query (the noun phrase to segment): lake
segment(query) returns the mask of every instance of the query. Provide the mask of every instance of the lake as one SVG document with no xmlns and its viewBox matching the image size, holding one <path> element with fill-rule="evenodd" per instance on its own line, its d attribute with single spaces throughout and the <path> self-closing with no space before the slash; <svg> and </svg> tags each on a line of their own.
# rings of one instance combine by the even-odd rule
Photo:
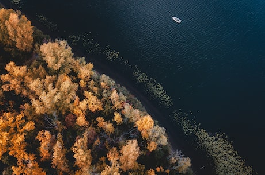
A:
<svg viewBox="0 0 265 175">
<path fill-rule="evenodd" d="M 132 65 L 137 65 L 141 70 L 161 84 L 173 100 L 175 109 L 180 109 L 188 113 L 209 132 L 225 132 L 241 156 L 261 174 L 265 174 L 263 167 L 263 157 L 265 157 L 265 142 L 261 142 L 265 137 L 264 131 L 265 97 L 265 2 L 261 0 L 226 0 L 222 1 L 196 0 L 175 1 L 171 0 L 164 1 L 160 0 L 125 0 L 121 1 L 85 0 L 58 0 L 54 1 L 48 0 L 43 1 L 21 0 L 22 11 L 31 15 L 42 15 L 57 25 L 57 29 L 61 31 L 61 37 L 65 33 L 82 34 L 91 31 L 96 40 L 102 45 L 110 45 L 112 49 L 119 51 L 123 58 L 128 59 Z M 171 19 L 175 16 L 180 18 L 182 23 L 177 23 Z"/>
</svg>

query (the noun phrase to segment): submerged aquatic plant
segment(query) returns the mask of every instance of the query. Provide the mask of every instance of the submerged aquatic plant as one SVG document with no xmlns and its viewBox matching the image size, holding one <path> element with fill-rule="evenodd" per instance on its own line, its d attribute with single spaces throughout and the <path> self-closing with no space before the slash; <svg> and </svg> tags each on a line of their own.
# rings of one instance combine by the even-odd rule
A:
<svg viewBox="0 0 265 175">
<path fill-rule="evenodd" d="M 6 65 L 6 74 L 1 75 L 1 100 L 3 101 L 10 97 L 14 100 L 12 107 L 3 106 L 0 115 L 0 132 L 1 162 L 5 164 L 5 172 L 11 172 L 15 174 L 96 174 L 148 174 L 156 172 L 178 173 L 185 173 L 190 166 L 186 166 L 184 171 L 177 168 L 184 163 L 180 161 L 168 161 L 172 151 L 164 128 L 157 125 L 147 112 L 138 110 L 134 104 L 129 104 L 127 100 L 134 101 L 132 96 L 124 96 L 129 92 L 116 84 L 114 80 L 93 70 L 93 65 L 85 62 L 83 58 L 75 58 L 66 41 L 58 40 L 54 42 L 49 42 L 41 45 L 36 51 L 38 58 L 24 66 L 17 66 L 14 61 Z M 12 160 L 15 156 L 16 161 Z"/>
<path fill-rule="evenodd" d="M 237 152 L 232 145 L 225 136 L 224 134 L 212 134 L 210 135 L 206 130 L 202 129 L 199 125 L 178 113 L 174 112 L 173 116 L 175 121 L 180 125 L 186 135 L 190 135 L 195 137 L 197 143 L 201 148 L 207 152 L 208 156 L 210 156 L 214 161 L 215 168 L 216 174 L 221 175 L 249 175 L 253 174 L 253 169 L 249 166 L 245 165 L 245 161 L 239 156 Z"/>
</svg>

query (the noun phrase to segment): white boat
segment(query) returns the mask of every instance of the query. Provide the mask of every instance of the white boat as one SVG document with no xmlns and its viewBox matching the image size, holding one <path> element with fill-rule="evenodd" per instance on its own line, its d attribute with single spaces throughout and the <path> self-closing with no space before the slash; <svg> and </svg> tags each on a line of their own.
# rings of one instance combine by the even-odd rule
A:
<svg viewBox="0 0 265 175">
<path fill-rule="evenodd" d="M 181 23 L 182 20 L 176 17 L 172 17 L 173 20 L 178 23 Z"/>
</svg>

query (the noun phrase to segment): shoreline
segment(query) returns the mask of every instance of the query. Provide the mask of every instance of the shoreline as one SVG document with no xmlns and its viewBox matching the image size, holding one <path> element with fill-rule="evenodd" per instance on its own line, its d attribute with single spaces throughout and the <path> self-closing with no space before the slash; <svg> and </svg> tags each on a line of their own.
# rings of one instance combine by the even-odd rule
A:
<svg viewBox="0 0 265 175">
<path fill-rule="evenodd" d="M 172 124 L 170 120 L 170 119 L 167 118 L 168 114 L 164 114 L 139 90 L 138 90 L 133 83 L 125 79 L 127 78 L 121 75 L 116 71 L 112 69 L 104 63 L 101 61 L 96 59 L 96 57 L 92 57 L 87 54 L 85 54 L 78 48 L 77 48 L 70 46 L 73 48 L 75 56 L 79 56 L 82 55 L 86 57 L 86 61 L 90 63 L 90 59 L 95 61 L 92 62 L 95 70 L 102 74 L 103 73 L 107 75 L 111 78 L 118 84 L 122 86 L 126 87 L 127 90 L 139 100 L 146 109 L 146 110 L 152 117 L 153 118 L 158 121 L 161 127 L 165 127 L 169 140 L 168 141 L 170 145 L 171 145 L 173 150 L 179 149 L 182 150 L 181 147 L 185 147 L 184 142 L 180 142 L 184 140 L 177 137 L 174 137 L 176 129 Z M 39 21 L 31 19 L 32 23 L 34 23 L 34 27 L 35 26 L 46 34 L 50 35 L 52 39 L 56 38 L 56 33 L 58 32 L 51 32 L 47 30 L 43 29 L 46 27 L 41 27 L 39 26 L 43 26 Z M 192 167 L 193 171 L 194 169 L 194 173 L 200 175 L 200 174 L 207 175 L 207 173 L 203 172 L 201 172 L 198 166 L 193 166 L 199 162 L 194 161 L 193 157 L 191 155 Z M 0 5 L 1 3 L 6 9 L 6 7 L 1 1 Z M 58 38 L 60 38 L 60 35 L 57 35 Z M 197 163 L 192 163 L 195 162 Z"/>
<path fill-rule="evenodd" d="M 122 76 L 116 71 L 112 69 L 102 62 L 98 61 L 99 62 L 92 62 L 95 70 L 101 74 L 105 74 L 115 81 L 115 83 L 125 87 L 126 89 L 140 101 L 145 108 L 148 114 L 150 114 L 153 119 L 158 121 L 160 126 L 165 128 L 168 136 L 168 142 L 173 151 L 177 149 L 185 152 L 184 156 L 187 156 L 191 158 L 192 168 L 194 175 L 213 175 L 215 174 L 213 169 L 205 159 L 201 159 L 200 156 L 202 156 L 200 150 L 196 150 L 191 143 L 187 144 L 184 142 L 189 142 L 182 137 L 182 133 L 175 133 L 178 131 L 182 131 L 177 126 L 173 126 L 172 122 L 170 118 L 168 118 L 168 115 L 165 111 L 165 116 L 162 112 L 154 103 L 153 105 L 151 100 L 150 100 L 139 90 L 129 81 L 124 77 Z M 83 54 L 88 61 L 90 59 L 87 54 Z M 188 156 L 189 153 L 194 156 Z M 79 56 L 81 55 L 76 55 Z"/>
</svg>

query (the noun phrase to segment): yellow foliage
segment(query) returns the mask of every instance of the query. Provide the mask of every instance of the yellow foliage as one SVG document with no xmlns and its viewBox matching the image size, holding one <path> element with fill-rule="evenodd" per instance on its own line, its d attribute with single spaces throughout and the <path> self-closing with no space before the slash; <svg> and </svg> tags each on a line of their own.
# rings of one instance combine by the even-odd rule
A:
<svg viewBox="0 0 265 175">
<path fill-rule="evenodd" d="M 132 169 L 135 169 L 137 166 L 138 165 L 136 160 L 140 154 L 140 148 L 139 148 L 137 140 L 128 140 L 126 145 L 122 147 L 122 149 L 120 151 L 121 155 L 119 159 L 121 164 L 121 169 L 124 171 Z"/>
<path fill-rule="evenodd" d="M 113 105 L 114 105 L 115 109 L 122 109 L 123 105 L 124 102 L 120 100 L 119 94 L 118 94 L 116 90 L 113 90 L 110 97 Z"/>
<path fill-rule="evenodd" d="M 76 123 L 77 125 L 82 126 L 88 126 L 89 122 L 88 124 L 88 121 L 86 121 L 85 114 L 85 112 L 80 109 L 80 106 L 76 106 L 80 104 L 79 101 L 78 97 L 77 99 L 75 99 L 74 103 L 74 107 L 70 110 L 72 110 L 71 112 L 77 116 Z"/>
<path fill-rule="evenodd" d="M 68 46 L 66 41 L 65 40 L 59 41 L 61 40 L 57 40 L 53 43 L 49 42 L 48 44 L 44 43 L 44 44 L 40 46 L 40 51 L 43 58 L 43 60 L 45 60 L 48 65 L 47 65 L 50 69 L 55 70 L 55 71 L 60 69 L 61 67 L 64 68 L 63 66 L 67 64 L 67 63 L 71 61 L 70 59 L 74 56 L 73 55 L 71 48 Z"/>
<path fill-rule="evenodd" d="M 90 111 L 94 112 L 98 110 L 103 110 L 101 101 L 95 96 L 90 92 L 86 91 L 85 90 L 84 94 L 88 101 L 87 100 L 88 107 Z"/>
<path fill-rule="evenodd" d="M 56 79 L 56 76 L 46 76 L 44 80 L 39 78 L 33 79 L 28 77 L 34 73 L 28 70 L 26 66 L 15 66 L 14 62 L 10 62 L 10 63 L 6 65 L 6 69 L 9 73 L 1 76 L 1 81 L 10 83 L 2 85 L 3 90 L 7 91 L 14 90 L 18 95 L 22 92 L 30 98 L 33 106 L 35 107 L 35 112 L 38 114 L 51 114 L 55 111 L 58 110 L 63 113 L 70 108 L 70 103 L 76 96 L 76 92 L 78 87 L 78 83 L 73 83 L 70 77 L 65 74 L 60 74 Z"/>
<path fill-rule="evenodd" d="M 0 28 L 0 40 L 3 44 L 10 45 L 12 42 L 13 41 L 9 39 L 9 36 L 7 28 L 5 25 L 5 21 L 9 20 L 9 17 L 11 13 L 15 13 L 16 12 L 12 9 L 6 9 L 2 8 L 1 10 L 0 8 L 0 25 L 1 23 Z"/>
<path fill-rule="evenodd" d="M 112 162 L 113 163 L 114 163 L 119 160 L 119 153 L 115 147 L 114 147 L 110 150 L 109 151 L 107 155 L 108 160 Z"/>
<path fill-rule="evenodd" d="M 70 78 L 66 75 L 61 73 L 58 77 L 57 81 L 49 83 L 49 84 L 45 83 L 51 81 L 52 77 L 46 76 L 46 78 L 42 80 L 37 79 L 32 82 L 29 86 L 31 90 L 36 92 L 36 95 L 40 96 L 39 97 L 38 99 L 33 98 L 32 101 L 32 106 L 34 106 L 37 114 L 53 114 L 54 111 L 59 111 L 63 113 L 64 114 L 66 110 L 70 108 L 70 102 L 75 98 L 78 85 L 77 84 L 72 82 Z M 55 82 L 55 88 L 53 85 Z"/>
<path fill-rule="evenodd" d="M 105 130 L 107 134 L 112 134 L 113 133 L 115 129 L 112 123 L 108 122 L 106 122 L 105 123 L 104 118 L 100 117 L 97 117 L 96 120 L 98 122 L 97 126 Z"/>
<path fill-rule="evenodd" d="M 138 129 L 141 133 L 143 138 L 147 139 L 149 136 L 148 131 L 152 129 L 154 125 L 154 122 L 150 115 L 147 115 L 143 117 L 138 120 L 135 124 L 138 128 Z"/>
<path fill-rule="evenodd" d="M 35 123 L 31 121 L 27 122 L 25 121 L 23 112 L 18 115 L 13 114 L 15 113 L 4 113 L 0 118 L 0 159 L 4 153 L 8 151 L 9 155 L 14 156 L 17 160 L 17 166 L 12 166 L 13 173 L 18 175 L 23 174 L 29 175 L 34 174 L 39 174 L 41 175 L 46 174 L 39 166 L 37 162 L 36 163 L 35 158 L 33 154 L 29 154 L 25 151 L 26 143 L 24 139 L 25 139 L 26 132 L 24 131 L 29 131 L 35 129 Z"/>
<path fill-rule="evenodd" d="M 91 165 L 92 161 L 91 150 L 89 149 L 87 149 L 88 139 L 88 130 L 86 130 L 82 138 L 77 139 L 73 146 L 72 151 L 73 149 L 74 155 L 75 160 L 76 158 L 75 165 L 76 165 L 80 168 L 82 172 L 89 172 L 89 169 Z"/>
<path fill-rule="evenodd" d="M 93 73 L 91 70 L 92 70 L 93 66 L 93 64 L 89 63 L 90 64 L 86 64 L 85 66 L 80 67 L 79 71 L 78 72 L 78 78 L 82 79 L 80 80 L 88 81 Z"/>
<path fill-rule="evenodd" d="M 123 120 L 120 113 L 116 112 L 114 112 L 114 121 L 118 124 L 116 125 L 121 125 L 123 121 Z"/>
<path fill-rule="evenodd" d="M 14 62 L 11 61 L 11 62 L 7 64 L 5 68 L 5 69 L 10 73 L 1 75 L 1 78 L 2 82 L 10 82 L 8 83 L 3 85 L 2 87 L 4 91 L 9 91 L 13 90 L 17 93 L 15 94 L 20 94 L 25 88 L 22 84 L 23 81 L 25 76 L 27 75 L 27 66 L 16 66 Z"/>
<path fill-rule="evenodd" d="M 157 148 L 157 146 L 156 142 L 151 141 L 151 142 L 148 143 L 147 149 L 151 152 Z"/>
<path fill-rule="evenodd" d="M 57 137 L 57 141 L 53 148 L 53 156 L 52 163 L 53 167 L 58 169 L 60 172 L 64 172 L 68 173 L 69 172 L 69 168 L 67 164 L 68 161 L 67 160 L 65 156 L 66 152 L 66 150 L 63 145 L 63 142 L 61 133 L 58 133 Z"/>
<path fill-rule="evenodd" d="M 80 126 L 88 126 L 89 123 L 86 121 L 85 115 L 78 115 L 76 120 L 76 124 Z"/>
<path fill-rule="evenodd" d="M 86 111 L 87 107 L 88 101 L 89 100 L 85 99 L 83 100 L 79 103 L 79 107 L 82 111 Z"/>
<path fill-rule="evenodd" d="M 50 159 L 51 155 L 50 150 L 51 152 L 51 146 L 52 148 L 51 141 L 52 136 L 50 132 L 51 131 L 43 130 L 41 132 L 40 130 L 36 138 L 37 139 L 40 141 L 40 149 L 39 147 L 40 152 L 41 160 L 46 160 Z"/>
<path fill-rule="evenodd" d="M 81 79 L 79 83 L 80 87 L 84 88 L 85 86 L 86 88 L 86 82 L 85 81 Z"/>
<path fill-rule="evenodd" d="M 111 134 L 114 133 L 115 128 L 114 127 L 112 123 L 108 122 L 105 126 L 104 128 L 107 134 Z"/>
<path fill-rule="evenodd" d="M 100 84 L 101 88 L 106 89 L 107 89 L 108 86 L 107 85 L 105 82 L 100 82 Z"/>
<path fill-rule="evenodd" d="M 23 94 L 30 102 L 20 106 L 22 111 L 23 109 L 27 118 L 26 120 L 23 113 L 18 115 L 7 113 L 0 117 L 0 157 L 7 152 L 17 159 L 17 166 L 12 167 L 15 174 L 44 174 L 35 159 L 34 155 L 30 154 L 25 151 L 26 145 L 25 139 L 28 131 L 35 129 L 35 123 L 29 120 L 40 121 L 41 128 L 49 128 L 50 131 L 46 130 L 40 130 L 36 138 L 40 141 L 39 153 L 42 161 L 51 161 L 52 167 L 56 169 L 58 174 L 68 173 L 69 174 L 97 174 L 101 173 L 102 175 L 123 173 L 134 174 L 140 173 L 155 174 L 153 168 L 147 171 L 144 165 L 137 164 L 137 160 L 141 153 L 137 140 L 125 140 L 125 137 L 130 138 L 136 138 L 140 135 L 137 129 L 141 132 L 141 136 L 147 140 L 147 149 L 151 152 L 157 149 L 158 145 L 167 145 L 167 138 L 165 134 L 165 128 L 154 126 L 154 122 L 150 115 L 133 108 L 131 104 L 126 103 L 126 98 L 117 87 L 112 79 L 105 75 L 100 76 L 94 71 L 92 71 L 93 65 L 85 63 L 84 59 L 77 60 L 73 58 L 73 54 L 66 41 L 60 41 L 58 40 L 53 43 L 43 44 L 40 49 L 41 58 L 45 61 L 36 60 L 33 65 L 29 67 L 23 66 L 16 66 L 13 61 L 6 65 L 7 75 L 1 75 L 1 80 L 5 83 L 2 87 L 3 90 L 8 91 L 13 90 L 18 94 Z M 75 165 L 78 169 L 75 173 L 69 169 L 65 153 L 70 152 L 63 145 L 73 144 L 72 149 L 75 160 Z M 61 133 L 64 128 L 63 124 L 72 129 L 79 135 L 80 131 L 85 130 L 82 137 L 77 136 L 74 143 L 68 143 L 74 139 L 70 137 L 63 140 Z M 177 166 L 173 165 L 176 170 L 184 172 L 185 167 L 190 166 L 187 158 L 183 163 L 179 158 Z M 98 151 L 108 152 L 107 155 L 102 155 L 101 161 L 93 160 L 92 166 L 92 156 Z M 131 123 L 126 126 L 120 126 L 116 132 L 113 124 L 114 120 L 118 126 L 128 119 Z M 105 116 L 96 118 L 97 124 L 93 119 L 99 114 L 113 114 L 114 111 L 114 116 Z M 55 138 L 50 133 L 59 132 L 56 143 Z M 14 14 L 10 14 L 14 24 L 17 19 Z M 105 121 L 103 117 L 107 118 L 111 117 L 110 121 Z M 78 126 L 73 127 L 75 121 Z M 48 126 L 42 125 L 48 122 Z M 98 133 L 102 131 L 101 127 L 105 133 Z M 141 148 L 145 148 L 142 142 Z M 119 145 L 119 151 L 115 146 Z M 98 159 L 98 155 L 93 159 Z M 105 161 L 107 156 L 109 161 Z M 161 167 L 158 171 L 162 172 Z M 96 125 L 100 127 L 95 129 Z M 38 68 L 34 68 L 37 64 Z M 106 102 L 107 106 L 103 106 Z M 105 89 L 100 89 L 100 86 Z"/>
<path fill-rule="evenodd" d="M 152 169 L 151 169 L 147 171 L 147 175 L 156 175 L 154 170 Z"/>
<path fill-rule="evenodd" d="M 105 89 L 109 89 L 110 87 L 114 86 L 115 82 L 115 81 L 108 76 L 104 74 L 103 73 L 100 77 L 100 83 L 101 87 Z"/>
<path fill-rule="evenodd" d="M 14 47 L 15 47 L 22 51 L 29 51 L 32 49 L 33 39 L 33 35 L 32 37 L 33 31 L 33 26 L 31 26 L 31 22 L 27 20 L 27 18 L 23 15 L 21 16 L 13 10 L 11 9 L 6 9 L 2 8 L 1 10 L 0 8 L 0 42 L 1 42 L 7 46 Z"/>
<path fill-rule="evenodd" d="M 97 126 L 101 128 L 103 128 L 106 124 L 106 122 L 105 122 L 103 117 L 97 117 L 96 120 L 98 122 Z"/>
<path fill-rule="evenodd" d="M 103 171 L 102 170 L 101 175 L 120 175 L 119 171 L 119 167 L 117 166 L 112 166 L 114 165 L 110 166 L 107 165 Z"/>
<path fill-rule="evenodd" d="M 118 163 L 119 157 L 119 153 L 115 147 L 111 149 L 110 149 L 107 155 L 108 160 L 111 162 L 111 166 L 105 166 L 105 168 L 101 173 L 101 175 L 117 175 L 121 174 L 119 172 L 119 167 L 120 167 Z"/>
</svg>

